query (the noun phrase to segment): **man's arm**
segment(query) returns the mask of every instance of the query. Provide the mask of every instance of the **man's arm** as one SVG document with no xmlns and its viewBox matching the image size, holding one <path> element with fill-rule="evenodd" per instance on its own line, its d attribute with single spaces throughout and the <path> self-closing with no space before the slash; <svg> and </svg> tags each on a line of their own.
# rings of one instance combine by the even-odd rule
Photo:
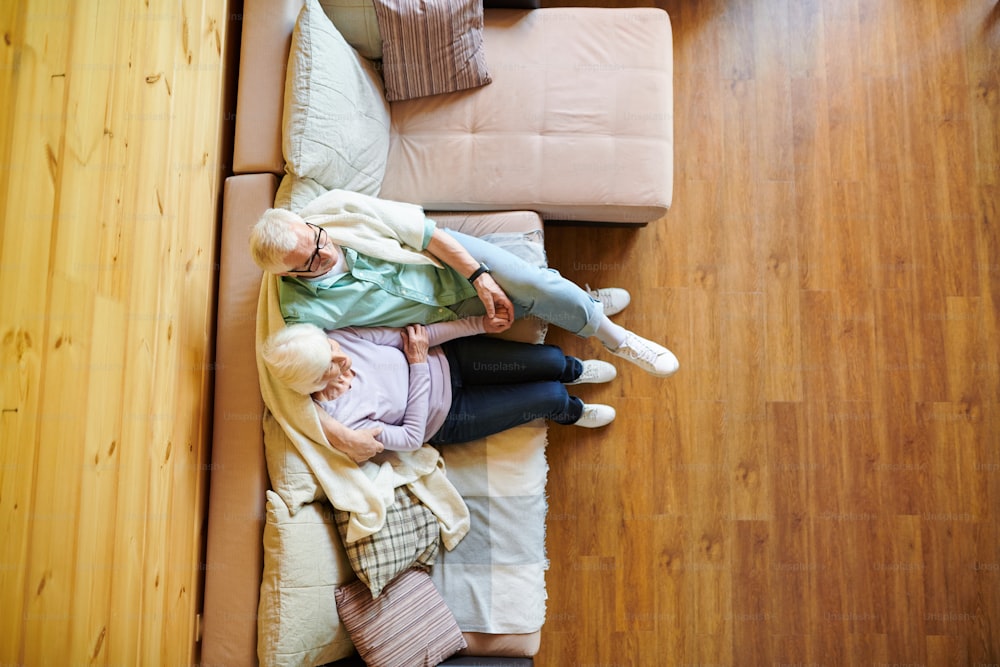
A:
<svg viewBox="0 0 1000 667">
<path fill-rule="evenodd" d="M 353 430 L 346 427 L 334 419 L 317 405 L 315 407 L 325 435 L 332 446 L 344 453 L 357 463 L 366 461 L 383 450 L 383 445 L 373 437 L 381 433 L 381 427 Z"/>
<path fill-rule="evenodd" d="M 425 249 L 465 278 L 469 277 L 477 270 L 480 264 L 458 241 L 438 228 L 434 232 Z M 483 273 L 476 280 L 473 285 L 485 307 L 487 316 L 491 318 L 498 318 L 506 321 L 508 327 L 513 323 L 514 315 L 513 305 L 503 290 L 489 273 Z"/>
</svg>

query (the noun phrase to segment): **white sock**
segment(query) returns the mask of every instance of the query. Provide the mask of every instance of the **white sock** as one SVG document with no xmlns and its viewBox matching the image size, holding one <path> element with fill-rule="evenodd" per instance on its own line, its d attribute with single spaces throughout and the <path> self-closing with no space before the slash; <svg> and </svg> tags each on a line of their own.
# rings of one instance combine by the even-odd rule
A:
<svg viewBox="0 0 1000 667">
<path fill-rule="evenodd" d="M 596 328 L 595 335 L 604 345 L 612 349 L 618 348 L 625 340 L 628 330 L 616 324 L 607 317 L 602 314 Z"/>
</svg>

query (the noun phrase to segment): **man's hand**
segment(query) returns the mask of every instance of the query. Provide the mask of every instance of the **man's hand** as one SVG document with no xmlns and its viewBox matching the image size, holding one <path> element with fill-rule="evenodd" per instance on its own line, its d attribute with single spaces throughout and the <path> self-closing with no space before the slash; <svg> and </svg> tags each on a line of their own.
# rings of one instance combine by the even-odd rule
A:
<svg viewBox="0 0 1000 667">
<path fill-rule="evenodd" d="M 444 263 L 449 266 L 462 276 L 469 277 L 476 271 L 480 264 L 461 244 L 438 227 L 433 233 L 425 249 Z M 484 273 L 479 276 L 473 284 L 488 316 L 506 321 L 505 330 L 514 322 L 514 308 L 506 294 L 491 275 Z"/>
<path fill-rule="evenodd" d="M 506 330 L 514 323 L 514 308 L 506 294 L 489 273 L 483 273 L 476 279 L 474 286 L 478 296 L 484 305 L 486 312 L 486 317 L 495 322 L 494 326 L 501 326 L 503 327 L 488 332 L 493 333 Z"/>
</svg>

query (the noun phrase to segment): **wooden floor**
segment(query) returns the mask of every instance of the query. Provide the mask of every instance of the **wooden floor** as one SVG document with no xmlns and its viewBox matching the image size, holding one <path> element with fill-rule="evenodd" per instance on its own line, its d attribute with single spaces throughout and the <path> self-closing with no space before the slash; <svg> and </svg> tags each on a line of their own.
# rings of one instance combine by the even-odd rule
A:
<svg viewBox="0 0 1000 667">
<path fill-rule="evenodd" d="M 584 399 L 616 405 L 619 419 L 607 430 L 550 429 L 548 615 L 538 667 L 577 665 L 979 665 L 1000 663 L 1000 8 L 988 0 L 682 0 L 656 3 L 670 12 L 675 32 L 676 164 L 674 206 L 664 220 L 639 231 L 548 229 L 549 263 L 582 284 L 629 287 L 635 304 L 614 319 L 636 331 L 668 342 L 682 363 L 678 375 L 661 381 L 624 367 L 612 386 L 579 388 Z M 554 333 L 549 338 L 582 355 L 597 353 L 589 342 Z"/>
<path fill-rule="evenodd" d="M 0 378 L 0 665 L 189 665 L 193 662 L 202 573 L 200 563 L 207 456 L 218 190 L 225 170 L 223 93 L 229 12 L 226 0 L 72 1 L 23 0 L 0 3 L 3 66 L 0 70 Z"/>
<path fill-rule="evenodd" d="M 580 282 L 628 287 L 636 303 L 615 319 L 637 331 L 667 341 L 682 361 L 678 376 L 658 381 L 624 366 L 614 385 L 579 388 L 585 399 L 615 404 L 620 418 L 606 430 L 550 429 L 549 613 L 537 666 L 1000 664 L 1000 57 L 1000 9 L 986 0 L 666 0 L 675 28 L 676 170 L 674 207 L 666 218 L 642 230 L 549 228 L 550 263 Z M 0 71 L 0 350 L 0 664 L 185 665 L 194 659 L 211 363 L 210 335 L 218 188 L 227 157 L 219 127 L 228 120 L 222 61 L 232 12 L 224 0 L 192 0 L 107 3 L 25 0 L 1 5 L 3 67 Z M 585 357 L 595 347 L 554 331 L 550 339 Z"/>
</svg>

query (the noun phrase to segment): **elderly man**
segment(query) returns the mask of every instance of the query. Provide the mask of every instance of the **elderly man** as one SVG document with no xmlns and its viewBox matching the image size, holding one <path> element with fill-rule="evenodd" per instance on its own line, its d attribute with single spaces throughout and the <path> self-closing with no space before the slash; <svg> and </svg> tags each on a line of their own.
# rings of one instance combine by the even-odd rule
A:
<svg viewBox="0 0 1000 667">
<path fill-rule="evenodd" d="M 598 293 L 612 303 L 610 309 L 583 289 L 552 270 L 538 268 L 502 248 L 472 236 L 438 228 L 418 206 L 335 189 L 315 199 L 298 214 L 282 209 L 268 209 L 252 230 L 250 242 L 253 259 L 263 270 L 280 277 L 279 300 L 285 323 L 309 322 L 327 330 L 353 326 L 400 326 L 448 321 L 481 314 L 496 320 L 500 329 L 509 327 L 516 318 L 532 315 L 583 337 L 596 337 L 610 353 L 632 362 L 653 375 L 667 377 L 679 369 L 677 358 L 666 348 L 613 323 L 608 316 L 628 304 L 628 293 L 615 287 Z M 334 446 L 381 449 L 363 434 L 354 434 L 323 422 Z"/>
</svg>

